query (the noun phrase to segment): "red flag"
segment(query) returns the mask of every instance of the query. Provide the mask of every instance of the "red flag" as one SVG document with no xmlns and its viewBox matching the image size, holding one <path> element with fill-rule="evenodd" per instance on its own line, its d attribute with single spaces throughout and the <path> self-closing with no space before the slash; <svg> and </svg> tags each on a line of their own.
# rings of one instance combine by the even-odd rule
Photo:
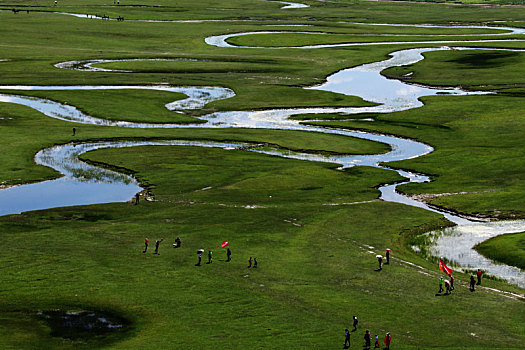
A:
<svg viewBox="0 0 525 350">
<path fill-rule="evenodd" d="M 439 257 L 439 268 L 447 275 L 449 275 L 454 271 L 452 270 L 446 266 L 444 262 Z"/>
<path fill-rule="evenodd" d="M 225 247 L 230 243 L 228 241 L 224 241 L 221 243 L 221 247 L 223 248 Z"/>
</svg>

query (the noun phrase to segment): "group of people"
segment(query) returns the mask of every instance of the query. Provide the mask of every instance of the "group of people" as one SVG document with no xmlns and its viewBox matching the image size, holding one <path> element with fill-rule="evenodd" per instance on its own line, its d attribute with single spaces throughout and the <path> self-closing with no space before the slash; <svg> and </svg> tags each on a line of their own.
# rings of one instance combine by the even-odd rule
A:
<svg viewBox="0 0 525 350">
<path fill-rule="evenodd" d="M 443 293 L 441 292 L 445 291 L 445 295 L 447 295 L 451 293 L 454 289 L 454 278 L 451 273 L 448 275 L 449 279 L 450 280 L 444 280 L 443 276 L 440 277 L 439 284 L 439 289 L 438 294 Z M 469 287 L 470 291 L 475 291 L 475 285 L 481 285 L 482 272 L 481 269 L 477 269 L 476 274 L 477 278 L 477 282 L 474 276 L 475 275 L 470 275 Z"/>
<path fill-rule="evenodd" d="M 385 251 L 385 256 L 386 260 L 385 264 L 389 264 L 390 256 L 391 249 L 389 248 L 388 247 Z M 383 262 L 383 257 L 380 255 L 375 256 L 377 257 L 379 266 L 378 271 L 382 270 Z"/>
<path fill-rule="evenodd" d="M 371 349 L 371 334 L 368 329 L 365 331 L 364 338 L 365 343 L 364 348 L 367 349 Z M 345 329 L 345 339 L 344 348 L 347 349 L 351 346 L 350 338 L 351 332 L 347 329 Z M 389 349 L 391 341 L 391 337 L 390 332 L 387 332 L 385 336 L 384 341 L 385 349 Z M 357 330 L 358 321 L 357 316 L 353 316 L 353 328 L 352 332 Z M 380 348 L 379 336 L 376 333 L 375 337 L 375 341 L 374 348 Z"/>
<path fill-rule="evenodd" d="M 256 257 L 250 257 L 248 261 L 248 268 L 258 268 L 258 262 Z M 194 265 L 200 266 L 202 262 L 202 255 L 204 252 L 203 248 L 197 251 L 198 258 L 198 262 Z M 159 251 L 160 243 L 165 239 L 161 238 L 161 239 L 155 241 L 155 250 L 154 254 L 159 255 Z M 175 248 L 181 248 L 181 240 L 178 236 L 172 246 Z M 144 245 L 144 249 L 142 253 L 146 253 L 148 249 L 149 245 L 149 239 L 145 237 Z M 226 252 L 227 257 L 226 262 L 230 262 L 232 253 L 229 247 L 227 247 Z M 210 249 L 208 252 L 208 260 L 207 264 L 211 264 L 213 260 L 213 253 Z"/>
<path fill-rule="evenodd" d="M 444 280 L 443 276 L 440 277 L 439 284 L 439 289 L 438 294 L 442 293 L 445 289 L 445 294 L 446 295 L 450 294 L 453 289 L 454 291 L 454 278 L 451 273 L 450 275 L 449 273 L 449 280 Z M 445 288 L 444 290 L 443 285 Z"/>
<path fill-rule="evenodd" d="M 160 243 L 165 239 L 161 238 L 160 240 L 156 240 L 155 245 L 155 250 L 154 254 L 159 255 L 159 251 Z M 142 253 L 146 253 L 148 249 L 149 243 L 149 239 L 147 238 L 145 238 L 145 247 Z"/>
</svg>

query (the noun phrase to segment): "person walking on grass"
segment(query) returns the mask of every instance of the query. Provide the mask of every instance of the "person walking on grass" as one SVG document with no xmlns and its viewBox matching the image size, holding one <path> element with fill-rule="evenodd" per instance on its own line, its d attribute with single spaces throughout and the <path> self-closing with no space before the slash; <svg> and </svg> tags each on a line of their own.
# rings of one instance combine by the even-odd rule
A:
<svg viewBox="0 0 525 350">
<path fill-rule="evenodd" d="M 390 257 L 390 253 L 391 249 L 389 248 L 387 248 L 386 251 L 386 260 L 385 264 L 389 264 Z"/>
<path fill-rule="evenodd" d="M 475 287 L 476 281 L 473 274 L 472 276 L 471 274 L 470 279 L 470 290 L 471 292 L 475 291 Z"/>
<path fill-rule="evenodd" d="M 213 251 L 209 250 L 208 255 L 208 264 L 211 264 L 212 262 L 212 252 Z"/>
<path fill-rule="evenodd" d="M 357 329 L 358 321 L 357 316 L 354 315 L 353 318 L 353 331 L 356 331 Z"/>
<path fill-rule="evenodd" d="M 390 332 L 387 332 L 384 339 L 385 348 L 388 350 L 389 350 L 389 348 L 391 341 L 391 337 Z"/>
<path fill-rule="evenodd" d="M 444 280 L 442 276 L 441 275 L 439 282 L 439 289 L 438 294 L 442 292 L 443 292 L 443 286 Z"/>
<path fill-rule="evenodd" d="M 481 285 L 481 279 L 482 273 L 481 269 L 478 268 L 476 273 L 477 277 L 477 285 Z"/>
<path fill-rule="evenodd" d="M 143 252 L 144 253 L 146 253 L 148 248 L 149 243 L 149 239 L 147 238 L 145 238 L 145 248 Z"/>
<path fill-rule="evenodd" d="M 200 266 L 201 264 L 202 258 L 202 254 L 200 250 L 198 253 L 198 263 L 194 266 Z"/>
<path fill-rule="evenodd" d="M 73 136 L 75 136 L 76 132 L 76 128 L 74 127 L 72 128 Z"/>
<path fill-rule="evenodd" d="M 252 264 L 252 257 L 250 257 L 248 263 L 249 263 L 248 268 L 251 268 Z"/>
<path fill-rule="evenodd" d="M 161 240 L 156 240 L 155 249 L 155 250 L 154 254 L 159 255 L 160 255 L 159 252 L 160 243 L 163 241 L 163 238 L 159 239 Z"/>
<path fill-rule="evenodd" d="M 253 262 L 254 260 L 253 268 L 257 268 L 258 264 L 257 259 L 255 256 L 254 258 Z"/>
<path fill-rule="evenodd" d="M 444 281 L 445 287 L 445 293 L 446 295 L 450 294 L 451 290 L 450 289 L 450 282 L 447 280 Z"/>
<path fill-rule="evenodd" d="M 379 266 L 379 270 L 382 270 L 382 265 L 383 261 L 382 256 L 378 255 L 377 257 Z"/>
<path fill-rule="evenodd" d="M 231 261 L 231 251 L 229 247 L 227 249 L 227 260 L 226 260 L 227 262 Z"/>
<path fill-rule="evenodd" d="M 347 329 L 345 329 L 345 340 L 344 347 L 345 349 L 349 348 L 351 344 L 350 343 L 350 334 L 351 334 L 349 330 Z"/>
<path fill-rule="evenodd" d="M 375 338 L 375 343 L 374 348 L 380 348 L 380 344 L 378 335 L 376 333 Z"/>
<path fill-rule="evenodd" d="M 454 278 L 451 274 L 449 275 L 450 281 L 450 289 L 451 291 L 454 290 Z"/>
<path fill-rule="evenodd" d="M 369 331 L 370 330 L 366 330 L 364 336 L 365 344 L 365 348 L 369 349 L 371 344 L 371 335 Z"/>
</svg>

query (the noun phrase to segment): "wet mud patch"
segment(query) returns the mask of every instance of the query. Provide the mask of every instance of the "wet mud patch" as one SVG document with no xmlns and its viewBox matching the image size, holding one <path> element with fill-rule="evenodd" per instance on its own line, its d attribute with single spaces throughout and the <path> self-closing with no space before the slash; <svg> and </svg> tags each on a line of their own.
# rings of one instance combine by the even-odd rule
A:
<svg viewBox="0 0 525 350">
<path fill-rule="evenodd" d="M 76 340 L 96 343 L 99 341 L 106 343 L 109 341 L 116 341 L 120 339 L 130 330 L 131 326 L 130 321 L 121 316 L 105 311 L 91 311 L 87 310 L 77 311 L 51 310 L 37 312 L 38 318 L 44 321 L 51 329 L 51 337 L 58 337 L 75 341 Z"/>
</svg>

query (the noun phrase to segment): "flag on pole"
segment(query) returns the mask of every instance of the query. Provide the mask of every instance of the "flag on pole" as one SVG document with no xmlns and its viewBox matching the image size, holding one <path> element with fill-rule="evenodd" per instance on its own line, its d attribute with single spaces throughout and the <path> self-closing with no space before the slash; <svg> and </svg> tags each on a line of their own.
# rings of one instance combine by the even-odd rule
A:
<svg viewBox="0 0 525 350">
<path fill-rule="evenodd" d="M 444 262 L 439 257 L 439 266 L 440 270 L 441 270 L 447 275 L 449 275 L 454 271 L 452 270 L 446 266 Z"/>
</svg>

